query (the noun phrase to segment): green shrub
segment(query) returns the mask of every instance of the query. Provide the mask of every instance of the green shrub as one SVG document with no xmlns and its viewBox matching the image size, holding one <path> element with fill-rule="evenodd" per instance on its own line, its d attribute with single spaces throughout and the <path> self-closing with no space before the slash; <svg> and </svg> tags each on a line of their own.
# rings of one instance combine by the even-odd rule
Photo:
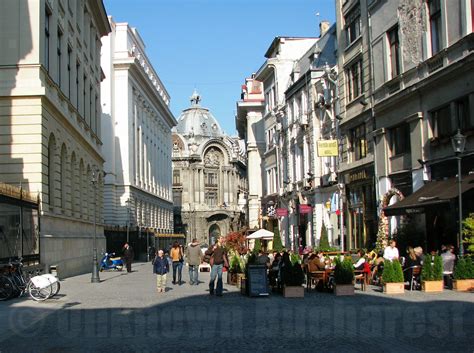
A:
<svg viewBox="0 0 474 353">
<path fill-rule="evenodd" d="M 352 284 L 354 279 L 354 268 L 351 260 L 346 258 L 342 261 L 338 258 L 336 258 L 336 264 L 334 273 L 334 277 L 336 284 Z"/>
<path fill-rule="evenodd" d="M 463 242 L 467 251 L 467 252 L 474 253 L 474 213 L 470 213 L 468 217 L 464 219 L 463 224 L 463 238 L 464 238 Z"/>
<path fill-rule="evenodd" d="M 392 262 L 388 260 L 385 260 L 384 263 L 383 271 L 382 276 L 383 283 L 393 283 L 395 282 L 394 277 L 394 270 Z"/>
<path fill-rule="evenodd" d="M 240 273 L 242 272 L 240 260 L 239 256 L 236 255 L 238 254 L 234 254 L 231 259 L 230 262 L 230 272 L 235 273 Z"/>
<path fill-rule="evenodd" d="M 428 255 L 425 259 L 422 269 L 421 274 L 421 280 L 424 281 L 432 281 L 433 279 L 433 270 L 429 256 Z"/>
<path fill-rule="evenodd" d="M 255 239 L 254 247 L 253 251 L 257 253 L 258 255 L 258 252 L 262 249 L 261 240 L 259 239 Z"/>
<path fill-rule="evenodd" d="M 274 227 L 273 246 L 273 250 L 279 252 L 283 249 L 283 247 L 279 230 L 278 226 L 277 226 L 275 227 Z"/>
<path fill-rule="evenodd" d="M 283 268 L 283 281 L 286 286 L 301 286 L 304 282 L 304 273 L 302 268 L 300 264 L 296 263 L 297 264 L 292 264 Z"/>
<path fill-rule="evenodd" d="M 433 280 L 438 281 L 443 279 L 443 261 L 441 256 L 437 255 L 434 258 L 434 262 L 432 270 L 432 276 Z"/>
<path fill-rule="evenodd" d="M 398 260 L 392 261 L 394 281 L 393 282 L 399 283 L 404 282 L 404 278 L 402 266 Z"/>
<path fill-rule="evenodd" d="M 471 278 L 471 275 L 468 263 L 469 260 L 466 258 L 462 258 L 460 259 L 459 259 L 455 267 L 453 277 L 454 275 L 454 279 L 458 280 L 469 279 Z"/>
<path fill-rule="evenodd" d="M 474 279 L 474 263 L 471 257 L 467 257 L 466 260 L 467 267 L 467 271 L 469 278 L 470 279 Z"/>
<path fill-rule="evenodd" d="M 324 224 L 323 223 L 321 230 L 321 235 L 319 245 L 319 249 L 322 251 L 329 251 L 330 247 L 329 241 L 328 238 L 327 230 Z"/>
<path fill-rule="evenodd" d="M 294 265 L 301 264 L 301 259 L 299 255 L 294 253 L 293 253 L 291 254 L 290 255 L 290 260 L 293 266 Z"/>
</svg>

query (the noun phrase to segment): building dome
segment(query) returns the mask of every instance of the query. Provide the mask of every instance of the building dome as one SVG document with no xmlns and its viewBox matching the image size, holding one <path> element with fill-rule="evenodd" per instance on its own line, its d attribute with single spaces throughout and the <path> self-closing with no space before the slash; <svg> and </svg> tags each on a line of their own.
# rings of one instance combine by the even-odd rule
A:
<svg viewBox="0 0 474 353">
<path fill-rule="evenodd" d="M 176 128 L 176 132 L 184 136 L 188 136 L 192 137 L 194 136 L 213 137 L 222 136 L 223 132 L 219 124 L 213 115 L 209 111 L 209 109 L 201 107 L 199 103 L 201 99 L 200 95 L 195 90 L 193 94 L 190 98 L 191 107 L 184 110 L 183 111 L 178 119 L 178 123 Z"/>
</svg>

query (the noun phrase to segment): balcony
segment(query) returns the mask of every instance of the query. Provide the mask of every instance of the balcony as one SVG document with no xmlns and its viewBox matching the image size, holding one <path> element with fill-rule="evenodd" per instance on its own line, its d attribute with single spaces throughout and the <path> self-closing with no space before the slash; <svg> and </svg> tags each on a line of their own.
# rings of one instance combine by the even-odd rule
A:
<svg viewBox="0 0 474 353">
<path fill-rule="evenodd" d="M 411 154 L 409 153 L 403 153 L 405 154 L 401 154 L 394 156 L 390 157 L 390 167 L 391 173 L 392 173 L 409 170 L 411 169 Z"/>
</svg>

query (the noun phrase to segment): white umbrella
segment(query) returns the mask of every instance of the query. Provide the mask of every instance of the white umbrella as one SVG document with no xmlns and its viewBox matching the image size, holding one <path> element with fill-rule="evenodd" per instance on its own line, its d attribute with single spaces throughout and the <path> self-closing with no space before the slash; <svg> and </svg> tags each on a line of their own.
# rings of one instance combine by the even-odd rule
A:
<svg viewBox="0 0 474 353">
<path fill-rule="evenodd" d="M 263 239 L 272 240 L 274 235 L 274 233 L 269 231 L 265 229 L 261 229 L 253 233 L 246 237 L 246 239 Z"/>
</svg>

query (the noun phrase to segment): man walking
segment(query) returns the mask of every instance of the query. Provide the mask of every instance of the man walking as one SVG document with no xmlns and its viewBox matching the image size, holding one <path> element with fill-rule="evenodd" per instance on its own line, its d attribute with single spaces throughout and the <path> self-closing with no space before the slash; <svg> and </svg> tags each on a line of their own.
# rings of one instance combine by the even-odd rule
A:
<svg viewBox="0 0 474 353">
<path fill-rule="evenodd" d="M 186 256 L 188 264 L 189 270 L 190 285 L 198 285 L 199 283 L 198 277 L 199 271 L 199 266 L 201 262 L 202 258 L 202 252 L 200 248 L 200 244 L 198 243 L 196 238 L 193 238 L 191 243 L 188 246 L 186 250 Z"/>
<path fill-rule="evenodd" d="M 134 253 L 132 247 L 127 243 L 125 243 L 123 249 L 123 253 L 126 265 L 127 271 L 128 273 L 132 272 L 131 269 L 132 261 L 134 257 Z"/>
<path fill-rule="evenodd" d="M 222 244 L 223 240 L 223 236 L 220 236 L 217 242 L 212 249 L 213 252 L 210 259 L 211 269 L 209 287 L 210 296 L 214 294 L 214 284 L 217 275 L 217 284 L 215 292 L 217 296 L 222 296 L 223 289 L 222 274 L 223 268 L 224 266 L 228 268 L 228 262 L 227 255 L 225 249 Z"/>
</svg>

